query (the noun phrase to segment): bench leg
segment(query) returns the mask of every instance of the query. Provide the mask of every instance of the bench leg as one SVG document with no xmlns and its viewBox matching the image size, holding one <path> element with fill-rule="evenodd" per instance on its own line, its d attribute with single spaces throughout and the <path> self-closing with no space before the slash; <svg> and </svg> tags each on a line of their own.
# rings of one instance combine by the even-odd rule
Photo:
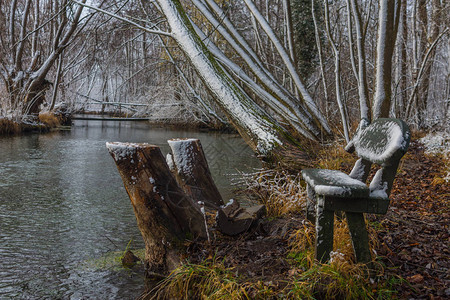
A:
<svg viewBox="0 0 450 300">
<path fill-rule="evenodd" d="M 316 227 L 316 244 L 315 242 L 316 249 L 315 258 L 321 262 L 324 263 L 328 261 L 330 257 L 330 253 L 333 249 L 334 222 L 334 211 L 324 210 L 324 205 L 325 197 L 317 197 Z"/>
<path fill-rule="evenodd" d="M 356 258 L 357 262 L 366 263 L 370 262 L 371 258 L 369 246 L 369 240 L 363 213 L 356 213 L 346 212 L 346 216 L 349 229 Z"/>
<path fill-rule="evenodd" d="M 313 224 L 315 224 L 316 214 L 316 198 L 314 189 L 308 184 L 307 187 L 307 197 L 306 214 L 306 218 Z"/>
</svg>

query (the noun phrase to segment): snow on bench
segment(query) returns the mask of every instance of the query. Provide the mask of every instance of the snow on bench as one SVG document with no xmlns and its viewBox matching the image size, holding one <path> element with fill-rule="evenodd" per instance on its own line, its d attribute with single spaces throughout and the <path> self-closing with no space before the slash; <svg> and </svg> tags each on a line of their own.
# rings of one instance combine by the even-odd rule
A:
<svg viewBox="0 0 450 300">
<path fill-rule="evenodd" d="M 333 244 L 334 211 L 345 211 L 357 261 L 362 262 L 368 262 L 371 258 L 368 243 L 368 237 L 363 213 L 386 214 L 390 202 L 389 197 L 400 160 L 408 149 L 410 138 L 410 132 L 406 123 L 400 119 L 376 119 L 370 126 L 366 119 L 362 121 L 353 140 L 347 145 L 346 150 L 350 152 L 356 152 L 360 159 L 356 163 L 349 175 L 336 170 L 310 169 L 302 170 L 302 175 L 307 184 L 308 197 L 307 210 L 307 218 L 316 224 L 316 258 L 324 263 L 329 260 Z M 381 166 L 368 186 L 365 184 L 373 163 Z"/>
</svg>

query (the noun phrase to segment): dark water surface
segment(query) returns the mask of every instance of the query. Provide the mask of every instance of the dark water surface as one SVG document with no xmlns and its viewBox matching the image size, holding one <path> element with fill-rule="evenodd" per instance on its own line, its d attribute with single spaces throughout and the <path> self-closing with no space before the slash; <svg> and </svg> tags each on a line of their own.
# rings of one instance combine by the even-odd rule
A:
<svg viewBox="0 0 450 300">
<path fill-rule="evenodd" d="M 161 146 L 164 155 L 169 150 L 166 140 L 172 138 L 193 137 L 201 139 L 214 178 L 225 200 L 232 196 L 230 184 L 231 174 L 260 167 L 259 163 L 250 150 L 237 135 L 174 130 L 150 127 L 147 123 L 137 122 L 88 121 L 76 121 L 71 130 L 49 133 L 0 138 L 0 299 L 132 299 L 142 292 L 144 283 L 141 275 L 126 270 L 109 267 L 101 268 L 90 262 L 113 251 L 123 251 L 131 239 L 133 248 L 142 248 L 143 244 L 128 197 L 114 163 L 105 146 L 106 141 L 145 142 Z"/>
</svg>

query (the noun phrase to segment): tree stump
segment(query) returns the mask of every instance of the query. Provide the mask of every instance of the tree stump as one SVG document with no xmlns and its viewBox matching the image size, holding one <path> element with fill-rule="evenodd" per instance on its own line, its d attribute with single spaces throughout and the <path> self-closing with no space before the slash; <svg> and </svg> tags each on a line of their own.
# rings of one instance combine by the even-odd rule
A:
<svg viewBox="0 0 450 300">
<path fill-rule="evenodd" d="M 173 164 L 173 171 L 178 182 L 185 192 L 189 195 L 196 201 L 200 201 L 204 203 L 206 207 L 216 209 L 216 210 L 224 203 L 211 175 L 209 168 L 203 149 L 199 140 L 197 139 L 172 139 L 167 141 L 172 151 L 172 156 L 167 157 L 169 165 Z"/>
<path fill-rule="evenodd" d="M 118 143 L 106 143 L 107 147 L 116 164 L 132 204 L 138 225 L 146 246 L 145 257 L 145 264 L 148 276 L 155 274 L 166 274 L 180 264 L 180 251 L 186 238 L 206 238 L 206 229 L 203 215 L 195 201 L 183 191 L 170 171 L 165 159 L 157 146 L 146 144 Z"/>
</svg>

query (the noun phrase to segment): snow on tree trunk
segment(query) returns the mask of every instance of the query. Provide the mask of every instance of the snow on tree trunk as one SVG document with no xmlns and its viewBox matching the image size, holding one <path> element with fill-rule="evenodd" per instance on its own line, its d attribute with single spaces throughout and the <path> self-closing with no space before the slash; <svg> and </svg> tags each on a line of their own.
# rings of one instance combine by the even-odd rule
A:
<svg viewBox="0 0 450 300">
<path fill-rule="evenodd" d="M 227 115 L 231 122 L 250 146 L 255 150 L 263 155 L 268 154 L 278 146 L 284 145 L 282 136 L 289 134 L 282 127 L 265 112 L 253 102 L 251 98 L 242 90 L 218 63 L 198 36 L 195 31 L 188 17 L 184 11 L 179 0 L 170 1 L 168 0 L 156 0 L 161 10 L 166 17 L 171 30 L 172 36 L 184 52 L 198 72 L 199 75 L 211 91 L 215 96 L 218 103 Z"/>
<path fill-rule="evenodd" d="M 190 196 L 185 194 L 174 178 L 158 146 L 146 144 L 116 143 L 107 143 L 106 145 L 115 162 L 131 201 L 139 228 L 145 243 L 145 262 L 147 275 L 158 274 L 166 274 L 180 264 L 180 252 L 187 237 L 191 238 L 206 238 L 207 234 L 203 214 L 198 206 Z"/>
<path fill-rule="evenodd" d="M 195 201 L 199 201 L 204 203 L 208 207 L 216 209 L 224 203 L 211 175 L 203 149 L 199 140 L 197 139 L 173 139 L 168 141 L 169 145 L 172 151 L 172 156 L 167 159 L 172 159 L 173 167 L 176 179 L 179 184 L 187 194 L 192 196 Z"/>
<path fill-rule="evenodd" d="M 317 106 L 311 96 L 307 90 L 305 85 L 298 74 L 294 65 L 289 55 L 275 34 L 273 30 L 267 21 L 258 10 L 252 0 L 243 0 L 251 12 L 255 17 L 275 47 L 284 63 L 301 95 L 305 104 L 320 123 L 321 127 L 325 129 L 326 132 L 330 133 L 332 129 L 330 129 L 327 121 L 323 115 L 319 110 Z"/>
<path fill-rule="evenodd" d="M 363 25 L 360 12 L 356 0 L 351 0 L 351 10 L 353 14 L 355 21 L 356 36 L 358 57 L 358 86 L 360 105 L 360 115 L 361 119 L 367 119 L 370 121 L 369 105 L 370 107 L 369 101 L 367 81 L 366 60 L 365 50 L 364 48 L 365 34 L 362 29 Z"/>
</svg>

